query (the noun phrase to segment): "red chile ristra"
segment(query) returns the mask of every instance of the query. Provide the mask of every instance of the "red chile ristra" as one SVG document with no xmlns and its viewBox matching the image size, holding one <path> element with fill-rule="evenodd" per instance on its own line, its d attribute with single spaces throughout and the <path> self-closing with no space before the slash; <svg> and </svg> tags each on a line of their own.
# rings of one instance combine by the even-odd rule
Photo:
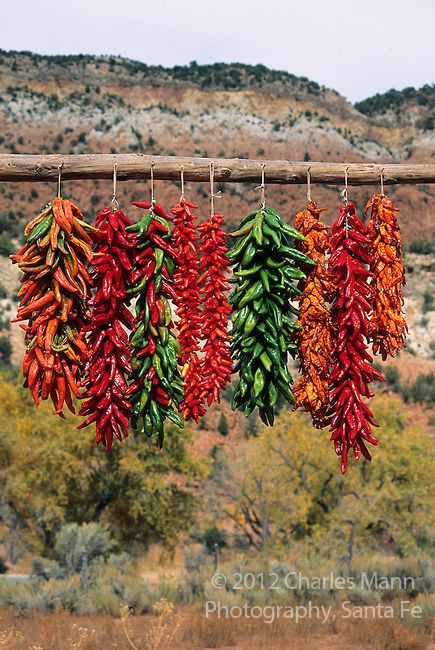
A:
<svg viewBox="0 0 435 650">
<path fill-rule="evenodd" d="M 354 203 L 341 206 L 339 216 L 332 229 L 330 267 L 336 289 L 335 298 L 331 312 L 332 322 L 337 331 L 337 345 L 335 355 L 335 361 L 331 374 L 331 404 L 334 415 L 331 422 L 331 439 L 334 443 L 336 453 L 341 456 L 341 470 L 343 474 L 346 470 L 349 449 L 353 448 L 355 458 L 358 459 L 362 453 L 368 461 L 372 459 L 366 446 L 366 442 L 376 445 L 377 441 L 372 435 L 372 426 L 378 426 L 373 420 L 373 414 L 360 398 L 373 396 L 367 385 L 375 380 L 384 380 L 383 375 L 370 365 L 372 358 L 367 352 L 368 314 L 372 307 L 373 291 L 367 282 L 372 273 L 365 267 L 370 261 L 371 242 L 367 234 L 367 229 L 356 216 Z"/>
<path fill-rule="evenodd" d="M 95 236 L 97 243 L 94 249 L 94 255 L 92 275 L 97 294 L 88 303 L 92 311 L 91 323 L 84 328 L 90 332 L 88 343 L 89 355 L 84 371 L 85 377 L 82 384 L 87 389 L 84 396 L 87 401 L 83 403 L 79 414 L 88 418 L 77 428 L 81 428 L 95 422 L 96 426 L 96 444 L 102 443 L 108 452 L 111 448 L 114 434 L 121 442 L 123 436 L 127 437 L 131 406 L 125 396 L 127 388 L 127 376 L 132 372 L 131 361 L 131 346 L 128 339 L 128 333 L 134 325 L 134 318 L 128 308 L 127 288 L 132 280 L 134 258 L 139 254 L 134 248 L 137 235 L 126 230 L 132 223 L 121 210 L 113 211 L 106 207 L 96 217 L 95 226 L 99 229 Z"/>
<path fill-rule="evenodd" d="M 219 394 L 230 380 L 232 365 L 229 340 L 230 336 L 227 330 L 227 323 L 231 310 L 226 293 L 229 287 L 226 277 L 229 272 L 229 262 L 227 256 L 228 249 L 225 234 L 221 227 L 224 220 L 223 215 L 215 214 L 197 228 L 201 235 L 201 242 L 200 249 L 201 255 L 200 268 L 202 272 L 199 283 L 204 293 L 204 308 L 202 314 L 202 337 L 205 341 L 203 350 L 204 354 L 201 364 L 202 386 L 202 396 L 210 406 L 213 401 L 220 402 Z"/>
<path fill-rule="evenodd" d="M 201 396 L 201 378 L 199 374 L 199 363 L 198 352 L 200 345 L 200 325 L 201 321 L 200 306 L 200 293 L 198 283 L 198 235 L 196 235 L 194 221 L 197 217 L 191 212 L 198 207 L 182 198 L 179 202 L 171 211 L 174 216 L 174 227 L 171 234 L 172 240 L 179 257 L 179 262 L 175 270 L 173 280 L 176 293 L 176 313 L 178 317 L 177 327 L 181 353 L 182 374 L 184 382 L 184 399 L 180 406 L 184 420 L 198 420 L 205 412 Z"/>
</svg>

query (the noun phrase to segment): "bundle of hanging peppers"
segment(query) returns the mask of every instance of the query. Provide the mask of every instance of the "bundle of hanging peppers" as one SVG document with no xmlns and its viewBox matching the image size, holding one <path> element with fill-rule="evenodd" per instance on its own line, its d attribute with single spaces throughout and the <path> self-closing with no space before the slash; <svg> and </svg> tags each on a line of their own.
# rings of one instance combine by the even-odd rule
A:
<svg viewBox="0 0 435 650">
<path fill-rule="evenodd" d="M 133 286 L 126 292 L 133 297 L 137 295 L 136 308 L 136 322 L 130 340 L 133 349 L 132 356 L 132 380 L 127 390 L 127 394 L 132 405 L 131 425 L 134 429 L 138 429 L 138 421 L 141 417 L 145 434 L 149 436 L 157 433 L 159 445 L 162 446 L 164 437 L 163 425 L 166 417 L 181 427 L 183 422 L 178 413 L 178 407 L 184 396 L 183 383 L 178 367 L 179 344 L 174 335 L 171 306 L 169 300 L 176 301 L 177 297 L 172 280 L 178 259 L 178 255 L 172 243 L 169 224 L 173 220 L 163 209 L 161 205 L 156 203 L 151 206 L 149 202 L 136 202 L 132 204 L 147 211 L 138 223 L 128 226 L 126 230 L 136 233 L 138 254 L 135 259 L 132 277 Z"/>
<path fill-rule="evenodd" d="M 319 208 L 316 203 L 309 201 L 305 210 L 296 215 L 294 225 L 305 237 L 305 241 L 299 243 L 300 249 L 316 264 L 308 272 L 308 278 L 300 280 L 299 287 L 302 292 L 300 300 L 299 324 L 301 328 L 299 335 L 299 357 L 301 376 L 294 388 L 295 409 L 299 408 L 310 413 L 315 427 L 322 428 L 328 424 L 330 414 L 329 393 L 329 377 L 334 345 L 334 336 L 330 313 L 327 304 L 331 300 L 333 293 L 333 285 L 331 273 L 328 268 L 326 256 L 330 246 L 329 228 L 318 217 L 325 208 Z"/>
<path fill-rule="evenodd" d="M 367 351 L 368 346 L 365 341 L 369 334 L 369 322 L 368 315 L 372 308 L 373 290 L 368 281 L 371 276 L 371 271 L 365 267 L 370 263 L 370 253 L 372 245 L 367 229 L 357 217 L 353 202 L 341 206 L 339 216 L 332 229 L 330 267 L 335 288 L 335 296 L 331 311 L 332 324 L 337 333 L 337 340 L 334 363 L 331 373 L 331 404 L 333 415 L 331 422 L 331 435 L 337 455 L 341 456 L 341 472 L 346 472 L 349 449 L 353 449 L 354 456 L 357 460 L 362 453 L 369 461 L 371 456 L 366 446 L 366 442 L 376 445 L 377 441 L 372 435 L 372 426 L 378 426 L 373 419 L 373 414 L 361 398 L 373 396 L 368 387 L 371 382 L 384 379 L 381 373 L 371 366 L 372 358 Z"/>
<path fill-rule="evenodd" d="M 295 217 L 295 228 L 285 224 L 278 212 L 263 205 L 249 214 L 231 236 L 240 239 L 229 254 L 222 215 L 214 214 L 195 231 L 195 205 L 182 198 L 169 216 L 159 203 L 137 202 L 132 204 L 146 211 L 138 223 L 133 223 L 122 211 L 106 208 L 97 214 L 94 226 L 87 225 L 79 208 L 68 199 L 54 198 L 25 228 L 26 243 L 18 253 L 10 256 L 22 272 L 19 309 L 15 321 L 24 321 L 26 349 L 22 373 L 36 403 L 51 397 L 57 414 L 64 418 L 64 404 L 74 413 L 73 396 L 84 399 L 79 414 L 87 418 L 78 428 L 96 423 L 96 442 L 111 450 L 114 435 L 121 441 L 129 434 L 129 424 L 150 436 L 155 433 L 162 447 L 166 418 L 182 427 L 184 419 L 198 421 L 230 380 L 231 371 L 240 373 L 231 404 L 248 415 L 257 407 L 263 423 L 272 426 L 279 392 L 297 408 L 310 412 L 315 428 L 329 426 L 336 453 L 341 457 L 341 472 L 346 472 L 349 453 L 371 459 L 366 443 L 378 444 L 372 434 L 373 414 L 363 400 L 372 396 L 368 384 L 385 378 L 372 365 L 369 345 L 384 358 L 394 355 L 404 344 L 407 328 L 403 313 L 404 270 L 397 210 L 384 194 L 376 194 L 368 201 L 365 212 L 372 210 L 367 229 L 357 217 L 353 203 L 342 205 L 331 235 L 319 216 L 323 210 L 312 201 Z M 295 387 L 287 365 L 290 356 L 299 358 L 302 375 Z M 234 289 L 227 299 L 229 265 L 233 265 Z M 174 327 L 171 302 L 175 303 L 177 322 Z M 135 298 L 135 317 L 128 307 Z M 232 331 L 226 327 L 231 314 Z"/>
<path fill-rule="evenodd" d="M 88 343 L 88 357 L 83 373 L 84 378 L 82 384 L 86 389 L 84 396 L 85 400 L 78 415 L 88 416 L 78 428 L 83 428 L 94 421 L 96 425 L 96 444 L 102 443 L 108 452 L 111 448 L 114 434 L 121 442 L 123 436 L 127 438 L 131 407 L 126 395 L 128 378 L 132 371 L 131 362 L 131 346 L 127 337 L 134 324 L 134 317 L 128 308 L 127 288 L 131 285 L 133 264 L 140 253 L 135 249 L 136 235 L 126 230 L 133 223 L 122 211 L 106 208 L 98 213 L 94 224 L 97 231 L 94 235 L 95 242 L 92 274 L 96 295 L 87 302 L 92 314 L 90 322 L 83 330 L 89 332 Z"/>
<path fill-rule="evenodd" d="M 379 351 L 384 361 L 388 355 L 392 356 L 403 347 L 408 330 L 403 314 L 403 287 L 405 283 L 405 272 L 403 264 L 400 229 L 395 214 L 399 211 L 385 195 L 379 193 L 371 197 L 365 209 L 365 215 L 371 207 L 371 214 L 368 226 L 368 235 L 372 243 L 370 266 L 373 278 L 374 300 L 369 325 L 369 337 L 372 342 L 373 351 L 376 355 Z"/>
<path fill-rule="evenodd" d="M 278 212 L 270 208 L 261 207 L 248 215 L 241 223 L 239 230 L 231 235 L 242 239 L 230 253 L 230 261 L 234 264 L 233 273 L 236 285 L 229 299 L 233 307 L 233 322 L 231 347 L 232 355 L 237 361 L 234 372 L 239 372 L 239 380 L 235 389 L 232 404 L 233 409 L 244 406 L 245 415 L 249 415 L 257 405 L 262 422 L 271 426 L 274 421 L 274 407 L 277 401 L 279 391 L 290 403 L 295 400 L 290 386 L 293 382 L 287 366 L 289 352 L 293 357 L 297 352 L 296 334 L 301 327 L 293 320 L 298 313 L 297 308 L 290 303 L 301 294 L 295 283 L 307 277 L 301 267 L 316 264 L 294 246 L 294 240 L 304 241 L 304 237 L 300 232 L 284 223 Z"/>
<path fill-rule="evenodd" d="M 229 272 L 229 267 L 227 239 L 222 227 L 225 218 L 219 214 L 214 214 L 204 223 L 198 227 L 201 237 L 200 252 L 201 256 L 200 265 L 201 275 L 199 282 L 203 296 L 203 308 L 201 316 L 201 336 L 204 341 L 203 350 L 204 355 L 201 361 L 200 369 L 201 385 L 201 396 L 209 407 L 213 401 L 220 403 L 220 393 L 231 380 L 232 361 L 227 324 L 231 309 L 226 293 L 230 288 L 226 277 Z"/>
<path fill-rule="evenodd" d="M 198 267 L 198 243 L 199 238 L 195 230 L 194 220 L 198 217 L 191 212 L 198 207 L 182 198 L 179 203 L 170 211 L 174 216 L 174 227 L 171 234 L 179 262 L 175 270 L 173 279 L 176 296 L 176 306 L 178 338 L 181 350 L 182 375 L 184 382 L 184 398 L 180 407 L 184 421 L 193 419 L 197 422 L 204 413 L 201 384 L 200 363 L 198 356 L 201 332 L 200 293 L 198 281 L 199 272 Z"/>
<path fill-rule="evenodd" d="M 36 403 L 51 397 L 57 414 L 64 418 L 63 410 L 64 402 L 71 412 L 75 413 L 71 394 L 82 398 L 79 388 L 80 374 L 88 354 L 84 329 L 89 319 L 87 303 L 93 283 L 87 269 L 93 258 L 92 246 L 95 229 L 84 222 L 80 209 L 70 200 L 58 197 L 46 205 L 40 213 L 25 228 L 26 243 L 18 253 L 10 256 L 13 263 L 17 263 L 23 274 L 21 278 L 22 286 L 18 293 L 21 299 L 16 318 L 12 322 L 28 320 L 28 325 L 21 325 L 25 332 L 26 351 L 22 365 L 25 381 Z"/>
</svg>

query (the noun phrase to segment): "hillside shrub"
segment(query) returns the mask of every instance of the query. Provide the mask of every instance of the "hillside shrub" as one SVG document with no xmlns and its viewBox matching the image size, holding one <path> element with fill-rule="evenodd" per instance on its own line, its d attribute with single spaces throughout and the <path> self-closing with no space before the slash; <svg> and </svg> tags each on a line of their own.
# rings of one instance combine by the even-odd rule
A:
<svg viewBox="0 0 435 650">
<path fill-rule="evenodd" d="M 0 234 L 0 255 L 7 257 L 8 256 L 13 252 L 14 248 L 14 246 L 10 237 L 7 233 L 4 232 Z"/>
<path fill-rule="evenodd" d="M 0 364 L 4 366 L 10 366 L 11 361 L 12 349 L 12 345 L 10 341 L 8 336 L 2 335 L 0 338 Z"/>
<path fill-rule="evenodd" d="M 435 374 L 431 373 L 429 374 L 419 374 L 416 380 L 413 384 L 409 384 L 402 386 L 401 391 L 403 397 L 406 402 L 425 402 L 433 404 L 435 403 Z"/>
<path fill-rule="evenodd" d="M 435 252 L 435 240 L 414 240 L 409 243 L 409 249 L 408 247 L 409 252 L 419 254 L 430 255 Z"/>
<path fill-rule="evenodd" d="M 132 559 L 124 553 L 113 553 L 115 545 L 109 534 L 108 527 L 95 523 L 81 525 L 71 524 L 64 525 L 57 535 L 54 552 L 54 558 L 34 558 L 32 564 L 32 580 L 27 583 L 10 583 L 0 580 L 0 607 L 12 607 L 18 615 L 27 615 L 33 610 L 45 613 L 61 610 L 83 615 L 91 615 L 102 614 L 114 616 L 119 615 L 121 608 L 126 606 L 136 613 L 150 612 L 156 597 L 152 589 L 138 577 Z"/>
<path fill-rule="evenodd" d="M 218 431 L 221 435 L 226 436 L 227 436 L 229 431 L 227 418 L 226 417 L 224 413 L 222 413 L 218 424 Z"/>
</svg>

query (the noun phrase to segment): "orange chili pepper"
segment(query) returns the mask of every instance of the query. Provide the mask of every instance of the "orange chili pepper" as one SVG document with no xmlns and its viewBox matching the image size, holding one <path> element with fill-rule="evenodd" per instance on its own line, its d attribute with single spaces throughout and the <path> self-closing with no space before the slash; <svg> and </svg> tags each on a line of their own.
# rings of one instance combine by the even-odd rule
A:
<svg viewBox="0 0 435 650">
<path fill-rule="evenodd" d="M 51 318 L 48 322 L 45 334 L 44 346 L 45 352 L 49 353 L 51 351 L 54 337 L 56 333 L 58 325 L 58 318 Z"/>
<path fill-rule="evenodd" d="M 72 219 L 73 218 L 69 219 L 69 214 L 67 217 L 67 207 L 65 204 L 65 213 L 62 204 L 62 199 L 58 196 L 53 202 L 53 211 L 54 217 L 56 221 L 59 225 L 66 233 L 70 235 L 72 231 L 72 225 L 71 223 Z"/>
<path fill-rule="evenodd" d="M 53 251 L 57 249 L 57 238 L 60 231 L 60 227 L 57 221 L 54 219 L 51 226 L 50 233 L 50 240 L 51 248 Z"/>
</svg>

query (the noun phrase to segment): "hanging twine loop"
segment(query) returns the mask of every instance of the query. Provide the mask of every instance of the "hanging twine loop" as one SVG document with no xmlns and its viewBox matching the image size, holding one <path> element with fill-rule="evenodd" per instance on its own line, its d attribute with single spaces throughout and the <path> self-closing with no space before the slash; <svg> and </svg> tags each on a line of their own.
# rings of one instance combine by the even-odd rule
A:
<svg viewBox="0 0 435 650">
<path fill-rule="evenodd" d="M 349 167 L 348 165 L 345 169 L 344 174 L 345 186 L 340 195 L 342 199 L 344 205 L 347 206 L 348 204 L 348 173 Z M 344 226 L 345 230 L 348 231 L 349 229 L 347 214 L 346 215 Z"/>
<path fill-rule="evenodd" d="M 113 191 L 111 203 L 111 208 L 112 212 L 115 212 L 119 210 L 119 205 L 116 194 L 117 194 L 117 162 L 116 159 L 114 163 L 113 174 Z"/>
<path fill-rule="evenodd" d="M 185 196 L 184 177 L 184 167 L 185 166 L 181 165 L 180 172 L 181 185 L 181 189 L 180 202 L 184 201 L 185 200 Z"/>
<path fill-rule="evenodd" d="M 380 171 L 380 192 L 382 196 L 386 196 L 384 194 L 384 168 L 381 168 Z"/>
<path fill-rule="evenodd" d="M 58 178 L 57 191 L 57 195 L 60 199 L 61 195 L 61 177 L 63 165 L 63 162 L 59 164 L 58 169 Z"/>
<path fill-rule="evenodd" d="M 344 171 L 344 175 L 345 185 L 344 189 L 340 192 L 340 195 L 345 206 L 349 205 L 348 204 L 348 174 L 349 166 L 347 166 Z"/>
<path fill-rule="evenodd" d="M 154 206 L 156 202 L 154 192 L 154 169 L 155 163 L 156 162 L 152 161 L 150 167 L 150 201 L 151 205 L 150 207 L 150 211 L 153 212 Z"/>
<path fill-rule="evenodd" d="M 306 194 L 307 202 L 311 202 L 312 201 L 311 194 L 311 176 L 310 172 L 311 168 L 311 164 L 307 169 L 307 192 Z"/>
<path fill-rule="evenodd" d="M 261 176 L 261 184 L 255 187 L 254 190 L 256 191 L 260 190 L 261 191 L 260 200 L 260 209 L 264 209 L 266 205 L 265 200 L 265 173 L 266 163 L 262 163 L 261 165 L 262 169 Z"/>
<path fill-rule="evenodd" d="M 214 213 L 214 199 L 217 198 L 222 198 L 221 193 L 219 190 L 216 194 L 214 191 L 214 163 L 213 160 L 210 164 L 210 216 L 213 217 Z"/>
</svg>

